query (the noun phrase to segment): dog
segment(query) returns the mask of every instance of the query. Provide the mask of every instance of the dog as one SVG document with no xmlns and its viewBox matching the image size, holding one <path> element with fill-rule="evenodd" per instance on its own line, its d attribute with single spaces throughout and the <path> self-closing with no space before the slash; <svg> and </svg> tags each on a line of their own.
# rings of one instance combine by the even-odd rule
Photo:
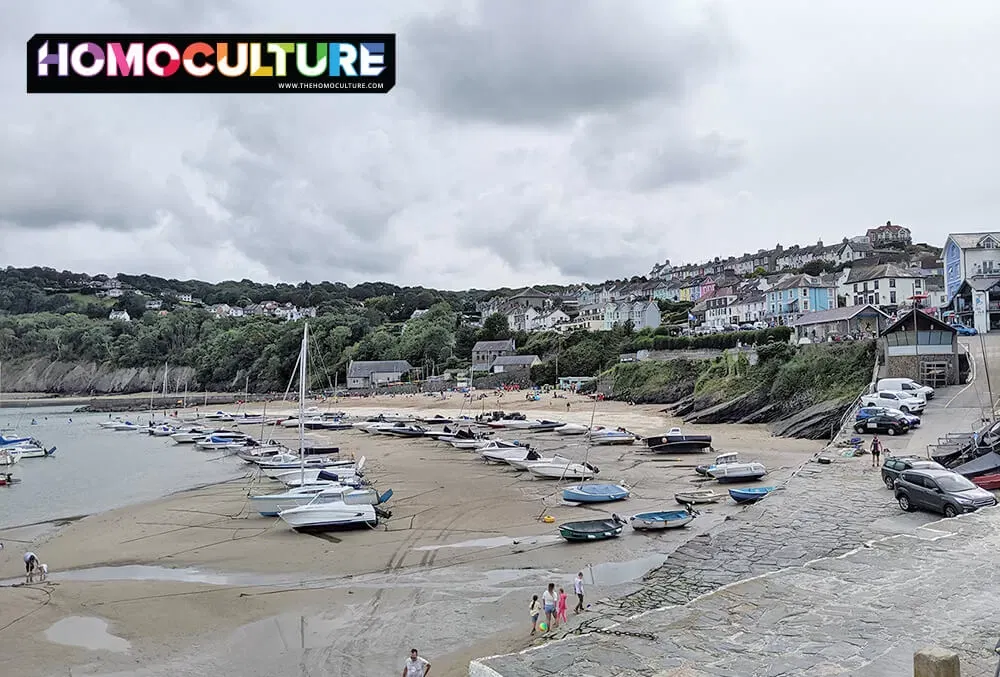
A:
<svg viewBox="0 0 1000 677">
<path fill-rule="evenodd" d="M 42 563 L 38 565 L 38 581 L 44 581 L 47 579 L 48 571 L 48 567 L 46 563 Z"/>
<path fill-rule="evenodd" d="M 41 582 L 46 580 L 48 572 L 47 564 L 38 563 L 31 571 L 29 571 L 26 576 L 26 583 L 30 584 L 36 582 L 36 581 Z"/>
</svg>

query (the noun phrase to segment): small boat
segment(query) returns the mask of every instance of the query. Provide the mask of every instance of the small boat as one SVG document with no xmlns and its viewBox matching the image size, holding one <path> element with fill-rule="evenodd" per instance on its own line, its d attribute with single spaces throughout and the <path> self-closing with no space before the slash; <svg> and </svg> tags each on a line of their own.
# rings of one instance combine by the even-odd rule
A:
<svg viewBox="0 0 1000 677">
<path fill-rule="evenodd" d="M 611 518 L 564 523 L 559 526 L 560 536 L 569 541 L 585 541 L 602 540 L 617 537 L 622 533 L 625 523 L 621 518 L 612 514 Z"/>
<path fill-rule="evenodd" d="M 714 462 L 709 464 L 698 465 L 694 470 L 699 474 L 710 478 L 710 470 L 714 468 L 729 464 L 739 463 L 739 456 L 737 452 L 729 452 L 717 455 Z"/>
<path fill-rule="evenodd" d="M 378 509 L 371 503 L 367 492 L 344 488 L 339 491 L 319 494 L 308 504 L 283 510 L 277 514 L 283 521 L 296 531 L 320 531 L 336 527 L 365 525 L 376 526 L 380 517 L 388 517 L 391 513 Z M 380 505 L 391 496 L 391 490 L 376 499 Z"/>
<path fill-rule="evenodd" d="M 552 457 L 544 458 L 531 458 L 529 454 L 524 460 L 508 460 L 508 464 L 520 471 L 526 471 L 531 464 L 538 463 L 548 463 L 567 464 L 574 462 L 571 460 L 557 455 Z"/>
<path fill-rule="evenodd" d="M 585 480 L 594 478 L 600 471 L 597 467 L 588 463 L 578 463 L 566 460 L 547 462 L 543 460 L 531 463 L 526 467 L 529 474 L 536 478 L 543 479 L 556 479 Z"/>
<path fill-rule="evenodd" d="M 675 493 L 674 497 L 676 502 L 682 504 L 701 504 L 714 503 L 722 499 L 725 494 L 719 494 L 712 490 L 692 490 Z"/>
<path fill-rule="evenodd" d="M 148 432 L 151 436 L 164 437 L 171 436 L 177 432 L 175 427 L 168 425 L 163 425 L 159 426 L 149 427 Z"/>
<path fill-rule="evenodd" d="M 126 431 L 135 431 L 140 429 L 140 426 L 138 426 L 134 423 L 130 421 L 122 421 L 116 423 L 109 427 L 109 429 L 117 432 Z"/>
<path fill-rule="evenodd" d="M 353 428 L 353 423 L 340 419 L 328 420 L 330 419 L 324 419 L 322 423 L 322 429 L 333 431 L 347 430 Z"/>
<path fill-rule="evenodd" d="M 537 432 L 541 432 L 557 430 L 564 425 L 564 423 L 555 421 L 545 420 L 531 421 L 527 429 Z"/>
<path fill-rule="evenodd" d="M 278 479 L 292 472 L 291 478 L 297 472 L 301 473 L 303 469 L 307 472 L 314 471 L 329 470 L 334 473 L 340 470 L 352 470 L 354 466 L 353 461 L 332 461 L 324 457 L 307 457 L 304 462 L 300 462 L 296 453 L 294 461 L 289 461 L 269 463 L 262 461 L 257 464 L 262 474 L 270 479 Z"/>
<path fill-rule="evenodd" d="M 221 431 L 210 431 L 201 427 L 194 427 L 182 431 L 176 432 L 169 437 L 177 444 L 192 444 L 208 435 L 212 432 L 223 432 Z"/>
<path fill-rule="evenodd" d="M 659 454 L 682 453 L 700 453 L 712 447 L 712 435 L 685 435 L 680 428 L 674 427 L 662 435 L 647 437 L 645 441 L 650 452 Z"/>
<path fill-rule="evenodd" d="M 554 429 L 557 434 L 564 435 L 580 435 L 589 432 L 589 427 L 583 425 L 572 423 L 566 423 Z"/>
<path fill-rule="evenodd" d="M 469 439 L 466 438 L 462 439 L 456 439 L 448 441 L 449 444 L 455 448 L 467 450 L 475 450 L 485 446 L 488 443 L 492 441 L 484 438 Z"/>
<path fill-rule="evenodd" d="M 417 421 L 424 425 L 447 425 L 453 423 L 452 419 L 444 417 L 440 415 L 436 415 L 432 417 L 418 417 Z"/>
<path fill-rule="evenodd" d="M 685 527 L 694 519 L 694 514 L 689 510 L 674 510 L 670 511 L 656 511 L 636 514 L 630 518 L 630 523 L 633 529 L 638 530 L 656 530 Z"/>
<path fill-rule="evenodd" d="M 119 417 L 115 417 L 114 419 L 110 419 L 107 421 L 98 422 L 98 426 L 103 429 L 111 429 L 117 424 L 123 422 L 123 419 Z"/>
<path fill-rule="evenodd" d="M 0 476 L 0 486 L 9 486 L 21 482 L 20 478 L 14 478 L 11 473 L 2 473 Z"/>
<path fill-rule="evenodd" d="M 759 501 L 777 488 L 769 485 L 768 487 L 755 487 L 736 489 L 730 489 L 729 493 L 733 500 L 738 503 L 753 503 Z"/>
<path fill-rule="evenodd" d="M 236 425 L 262 425 L 266 422 L 262 415 L 253 415 L 244 413 L 243 415 L 235 417 L 233 423 Z"/>
<path fill-rule="evenodd" d="M 212 435 L 203 438 L 199 441 L 195 442 L 195 447 L 200 450 L 211 451 L 233 449 L 242 449 L 246 442 L 246 436 L 228 435 Z"/>
<path fill-rule="evenodd" d="M 395 425 L 378 430 L 383 434 L 401 437 L 423 437 L 427 429 L 421 426 L 409 424 L 395 424 Z"/>
<path fill-rule="evenodd" d="M 203 416 L 204 419 L 209 420 L 225 422 L 234 421 L 235 417 L 222 411 L 218 411 L 213 414 L 207 414 Z"/>
<path fill-rule="evenodd" d="M 294 470 L 286 470 L 269 474 L 270 477 L 290 487 L 304 486 L 312 484 L 337 483 L 359 483 L 363 475 L 363 471 L 366 461 L 366 457 L 361 457 L 354 465 L 336 466 L 325 468 L 310 468 Z"/>
<path fill-rule="evenodd" d="M 0 449 L 0 466 L 9 466 L 17 463 L 21 459 L 21 454 L 19 451 L 7 449 Z"/>
<path fill-rule="evenodd" d="M 972 482 L 981 488 L 989 490 L 993 490 L 1000 489 L 1000 474 L 989 474 L 971 478 L 970 478 Z"/>
<path fill-rule="evenodd" d="M 488 450 L 481 450 L 480 453 L 485 462 L 495 462 L 508 464 L 515 461 L 525 461 L 540 460 L 541 456 L 531 448 L 526 446 L 514 448 L 496 448 Z"/>
<path fill-rule="evenodd" d="M 349 495 L 352 501 L 367 502 L 372 505 L 384 502 L 393 495 L 391 489 L 381 496 L 372 488 L 360 488 L 348 485 L 329 484 L 327 485 L 313 485 L 289 489 L 280 493 L 250 497 L 251 506 L 263 517 L 275 517 L 283 510 L 309 504 L 318 496 L 335 494 L 341 496 L 346 488 L 350 491 Z"/>
<path fill-rule="evenodd" d="M 734 463 L 722 465 L 709 470 L 709 474 L 718 481 L 724 483 L 751 481 L 762 479 L 767 474 L 766 467 L 762 464 L 758 462 L 750 462 L 748 463 Z"/>
<path fill-rule="evenodd" d="M 36 442 L 35 438 L 27 437 L 20 437 L 8 438 L 0 434 L 0 447 L 5 447 L 15 445 L 22 445 L 28 443 L 32 443 Z"/>
<path fill-rule="evenodd" d="M 562 495 L 565 501 L 583 503 L 606 502 L 622 500 L 626 499 L 630 493 L 628 489 L 619 485 L 609 484 L 582 484 L 564 488 Z"/>
<path fill-rule="evenodd" d="M 55 445 L 47 450 L 38 443 L 34 443 L 26 446 L 16 445 L 6 449 L 17 452 L 22 460 L 25 459 L 50 457 L 54 455 L 57 449 Z"/>
<path fill-rule="evenodd" d="M 631 445 L 636 439 L 635 435 L 624 430 L 614 430 L 600 428 L 591 432 L 588 439 L 595 445 Z"/>
</svg>

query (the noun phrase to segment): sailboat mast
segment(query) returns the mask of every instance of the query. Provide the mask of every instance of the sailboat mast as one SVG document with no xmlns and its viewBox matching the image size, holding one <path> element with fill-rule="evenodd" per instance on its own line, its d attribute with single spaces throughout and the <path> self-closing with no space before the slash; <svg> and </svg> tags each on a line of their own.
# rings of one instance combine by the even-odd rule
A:
<svg viewBox="0 0 1000 677">
<path fill-rule="evenodd" d="M 300 385 L 298 415 L 300 466 L 300 486 L 304 486 L 305 454 L 305 448 L 304 405 L 306 394 L 308 335 L 308 323 L 304 323 L 304 328 L 299 363 L 299 379 Z"/>
</svg>

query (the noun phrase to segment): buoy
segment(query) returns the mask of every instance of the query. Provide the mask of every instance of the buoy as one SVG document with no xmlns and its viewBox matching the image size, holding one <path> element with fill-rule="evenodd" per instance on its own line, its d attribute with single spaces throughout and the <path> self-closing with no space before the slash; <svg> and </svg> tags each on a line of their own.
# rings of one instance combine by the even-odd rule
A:
<svg viewBox="0 0 1000 677">
<path fill-rule="evenodd" d="M 543 519 L 543 522 L 548 523 L 553 523 L 555 522 L 555 518 L 551 516 L 546 515 Z"/>
</svg>

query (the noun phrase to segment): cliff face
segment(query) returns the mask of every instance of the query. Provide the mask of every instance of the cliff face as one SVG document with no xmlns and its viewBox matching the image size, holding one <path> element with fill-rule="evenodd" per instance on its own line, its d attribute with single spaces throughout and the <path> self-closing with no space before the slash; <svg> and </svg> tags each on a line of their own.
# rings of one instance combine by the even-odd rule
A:
<svg viewBox="0 0 1000 677">
<path fill-rule="evenodd" d="M 72 394 L 124 394 L 159 391 L 163 386 L 164 367 L 140 368 L 117 368 L 94 363 L 62 362 L 40 358 L 28 360 L 4 362 L 2 366 L 2 392 L 18 392 Z M 188 367 L 170 367 L 168 373 L 168 392 L 183 390 L 185 382 L 191 391 L 199 390 L 200 386 L 195 379 L 194 369 Z"/>
</svg>

